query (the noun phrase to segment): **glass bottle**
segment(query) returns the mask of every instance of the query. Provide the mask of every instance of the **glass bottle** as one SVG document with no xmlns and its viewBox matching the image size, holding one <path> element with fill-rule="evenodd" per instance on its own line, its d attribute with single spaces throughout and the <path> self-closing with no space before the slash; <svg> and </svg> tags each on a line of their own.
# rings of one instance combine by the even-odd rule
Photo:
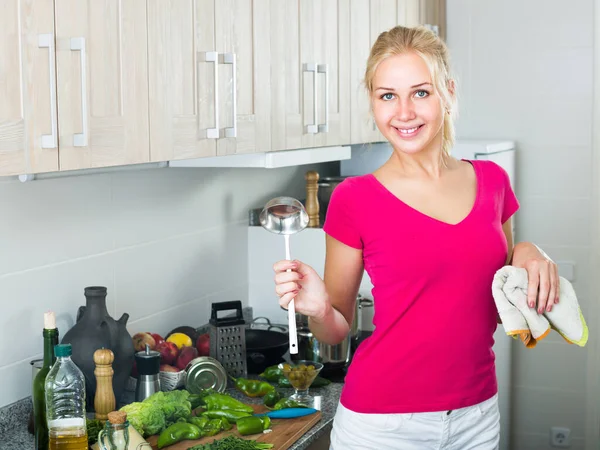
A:
<svg viewBox="0 0 600 450">
<path fill-rule="evenodd" d="M 47 375 L 55 361 L 54 348 L 58 343 L 59 332 L 56 327 L 55 314 L 51 311 L 44 313 L 43 345 L 43 365 L 34 378 L 32 389 L 32 394 L 34 421 L 34 437 L 36 450 L 48 450 L 49 446 L 48 437 L 48 432 L 46 416 L 45 381 Z"/>
<path fill-rule="evenodd" d="M 56 359 L 46 378 L 46 406 L 49 435 L 49 450 L 88 450 L 88 445 L 86 423 L 85 396 L 85 386 L 84 375 L 71 359 L 72 349 L 70 344 L 61 344 L 54 347 Z"/>
</svg>

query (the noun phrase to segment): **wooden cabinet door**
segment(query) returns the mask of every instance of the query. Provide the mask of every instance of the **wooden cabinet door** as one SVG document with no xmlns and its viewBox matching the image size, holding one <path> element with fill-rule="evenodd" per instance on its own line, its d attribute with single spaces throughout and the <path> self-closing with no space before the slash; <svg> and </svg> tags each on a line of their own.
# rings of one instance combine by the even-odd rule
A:
<svg viewBox="0 0 600 450">
<path fill-rule="evenodd" d="M 146 2 L 137 0 L 55 0 L 57 92 L 58 106 L 59 152 L 60 170 L 68 170 L 149 162 L 147 51 Z"/>
<path fill-rule="evenodd" d="M 215 12 L 213 0 L 148 0 L 148 63 L 151 159 L 157 161 L 216 156 L 216 143 L 219 136 L 218 111 L 218 99 L 215 95 L 219 60 L 216 52 L 215 31 Z"/>
<path fill-rule="evenodd" d="M 314 101 L 317 72 L 317 61 L 315 53 L 315 36 L 312 32 L 316 6 L 314 0 L 272 0 L 270 4 L 271 52 L 271 104 L 272 150 L 281 150 L 314 147 L 314 141 L 318 128 L 315 111 L 319 103 Z"/>
<path fill-rule="evenodd" d="M 380 142 L 385 140 L 377 128 L 372 116 L 370 99 L 364 84 L 364 78 L 367 62 L 371 48 L 382 31 L 386 31 L 399 24 L 399 20 L 405 20 L 406 13 L 418 13 L 418 4 L 414 5 L 410 0 L 352 0 L 350 16 L 352 33 L 350 37 L 352 51 L 350 57 L 350 63 L 351 135 L 352 144 Z M 408 6 L 417 6 L 413 12 Z"/>
<path fill-rule="evenodd" d="M 217 145 L 217 155 L 270 151 L 270 80 L 269 51 L 270 45 L 269 0 L 220 0 L 215 2 L 215 23 L 216 49 L 219 54 L 219 69 L 218 97 L 220 101 L 219 117 L 220 135 Z"/>
<path fill-rule="evenodd" d="M 54 17 L 53 0 L 3 0 L 3 12 L 0 18 L 0 106 L 0 176 L 53 171 L 58 170 L 58 141 L 56 107 Z"/>
<path fill-rule="evenodd" d="M 317 64 L 317 76 L 318 132 L 314 137 L 314 146 L 324 146 L 341 145 L 350 143 L 350 35 L 350 5 L 348 1 L 328 0 L 313 0 L 314 5 L 313 10 L 314 15 L 312 33 L 314 37 L 315 51 L 315 56 Z"/>
</svg>

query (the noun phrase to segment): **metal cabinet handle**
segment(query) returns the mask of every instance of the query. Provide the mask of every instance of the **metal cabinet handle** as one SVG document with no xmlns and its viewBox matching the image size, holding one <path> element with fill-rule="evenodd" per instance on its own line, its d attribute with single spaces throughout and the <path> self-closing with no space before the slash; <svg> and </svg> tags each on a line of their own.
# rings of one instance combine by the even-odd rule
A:
<svg viewBox="0 0 600 450">
<path fill-rule="evenodd" d="M 70 43 L 70 51 L 80 51 L 80 72 L 81 80 L 80 84 L 81 88 L 81 103 L 82 125 L 82 133 L 75 133 L 73 137 L 73 145 L 76 147 L 86 147 L 88 140 L 88 129 L 87 106 L 86 70 L 86 54 L 85 37 L 79 37 L 77 38 L 71 38 Z"/>
<path fill-rule="evenodd" d="M 326 64 L 319 64 L 317 67 L 317 73 L 323 73 L 325 77 L 325 91 L 324 95 L 325 113 L 325 119 L 323 124 L 318 124 L 318 132 L 328 133 L 329 103 L 329 86 L 328 65 Z"/>
<path fill-rule="evenodd" d="M 49 62 L 49 79 L 50 101 L 51 133 L 50 135 L 41 135 L 41 148 L 57 148 L 58 145 L 57 140 L 56 92 L 55 71 L 55 42 L 53 34 L 49 33 L 50 34 L 42 34 L 38 35 L 38 48 L 48 48 Z"/>
<path fill-rule="evenodd" d="M 314 134 L 318 133 L 318 124 L 317 101 L 317 65 L 312 63 L 304 63 L 303 66 L 303 72 L 313 72 L 313 115 L 314 123 L 306 126 L 306 133 Z"/>
<path fill-rule="evenodd" d="M 199 56 L 199 60 L 206 62 L 214 62 L 214 104 L 215 126 L 214 128 L 208 128 L 205 130 L 206 134 L 205 137 L 208 139 L 219 139 L 219 120 L 218 97 L 218 52 L 200 52 Z"/>
<path fill-rule="evenodd" d="M 237 77 L 236 68 L 236 55 L 233 53 L 222 53 L 222 63 L 232 65 L 232 102 L 233 100 L 232 109 L 232 127 L 225 128 L 225 132 L 224 136 L 227 138 L 233 138 L 237 137 L 237 106 L 236 108 L 237 100 L 237 85 L 236 81 Z"/>
</svg>

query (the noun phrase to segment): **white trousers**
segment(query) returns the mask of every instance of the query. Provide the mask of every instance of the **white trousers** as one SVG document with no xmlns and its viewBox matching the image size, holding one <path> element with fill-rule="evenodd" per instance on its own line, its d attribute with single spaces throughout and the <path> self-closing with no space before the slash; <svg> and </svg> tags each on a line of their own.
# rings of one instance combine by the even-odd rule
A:
<svg viewBox="0 0 600 450">
<path fill-rule="evenodd" d="M 476 405 L 450 411 L 403 414 L 364 414 L 354 412 L 339 404 L 335 415 L 331 437 L 330 450 L 476 450 L 495 450 L 499 448 L 500 416 L 498 406 L 498 395 Z"/>
</svg>

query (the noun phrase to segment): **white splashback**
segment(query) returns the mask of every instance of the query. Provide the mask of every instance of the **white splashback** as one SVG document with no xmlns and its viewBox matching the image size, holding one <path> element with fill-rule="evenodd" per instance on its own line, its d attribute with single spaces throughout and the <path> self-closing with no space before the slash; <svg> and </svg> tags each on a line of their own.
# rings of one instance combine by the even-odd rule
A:
<svg viewBox="0 0 600 450">
<path fill-rule="evenodd" d="M 273 265 L 276 261 L 285 259 L 284 237 L 269 232 L 258 226 L 248 227 L 248 278 L 249 282 L 248 301 L 253 310 L 253 317 L 267 316 L 271 321 L 287 324 L 287 312 L 280 308 L 275 291 Z M 307 228 L 301 232 L 290 237 L 291 258 L 300 260 L 314 268 L 322 278 L 324 273 L 325 253 L 325 234 L 322 228 Z M 358 292 L 368 298 L 372 298 L 371 290 L 372 286 L 369 276 L 365 273 Z M 363 330 L 373 330 L 372 324 L 373 308 L 364 308 L 363 313 Z"/>
</svg>

